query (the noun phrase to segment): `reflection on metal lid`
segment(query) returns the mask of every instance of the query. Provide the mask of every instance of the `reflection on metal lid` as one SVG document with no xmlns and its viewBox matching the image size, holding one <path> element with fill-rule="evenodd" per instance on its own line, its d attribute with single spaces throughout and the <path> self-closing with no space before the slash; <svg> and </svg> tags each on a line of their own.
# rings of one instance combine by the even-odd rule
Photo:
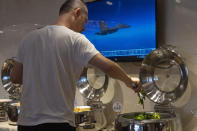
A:
<svg viewBox="0 0 197 131">
<path fill-rule="evenodd" d="M 10 78 L 10 76 L 5 76 L 1 79 L 4 80 L 9 80 Z"/>
</svg>

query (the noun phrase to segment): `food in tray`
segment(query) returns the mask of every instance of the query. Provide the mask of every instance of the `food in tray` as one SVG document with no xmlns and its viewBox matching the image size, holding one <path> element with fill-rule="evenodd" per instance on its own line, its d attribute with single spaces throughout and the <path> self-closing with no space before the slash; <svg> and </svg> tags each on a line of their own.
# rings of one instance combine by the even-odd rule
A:
<svg viewBox="0 0 197 131">
<path fill-rule="evenodd" d="M 153 112 L 155 113 L 144 113 L 138 114 L 134 116 L 125 116 L 125 118 L 130 119 L 140 120 L 144 120 L 157 119 L 161 119 L 161 117 L 159 113 L 157 112 Z"/>
<path fill-rule="evenodd" d="M 79 112 L 90 111 L 91 110 L 90 106 L 76 106 L 74 109 L 75 114 L 76 113 Z"/>
<path fill-rule="evenodd" d="M 13 100 L 9 99 L 0 99 L 0 103 L 12 102 L 11 101 Z"/>
</svg>

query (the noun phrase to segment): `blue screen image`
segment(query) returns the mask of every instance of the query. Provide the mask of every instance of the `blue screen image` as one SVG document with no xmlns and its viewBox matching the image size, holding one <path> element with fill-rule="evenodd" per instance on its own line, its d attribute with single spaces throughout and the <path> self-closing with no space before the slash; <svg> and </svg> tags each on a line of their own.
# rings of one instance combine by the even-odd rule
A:
<svg viewBox="0 0 197 131">
<path fill-rule="evenodd" d="M 143 58 L 149 53 L 156 48 L 156 20 L 155 9 L 156 7 L 155 0 L 99 0 L 95 2 L 87 3 L 88 11 L 88 21 L 86 25 L 86 30 L 82 33 L 95 45 L 96 49 L 100 51 L 102 55 L 109 58 L 112 57 L 124 57 L 130 56 L 138 58 Z"/>
</svg>

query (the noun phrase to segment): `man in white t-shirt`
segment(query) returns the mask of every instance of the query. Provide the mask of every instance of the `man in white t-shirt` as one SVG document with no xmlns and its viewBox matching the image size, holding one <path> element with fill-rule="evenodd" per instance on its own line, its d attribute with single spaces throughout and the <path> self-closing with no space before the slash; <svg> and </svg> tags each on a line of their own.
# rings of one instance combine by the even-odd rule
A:
<svg viewBox="0 0 197 131">
<path fill-rule="evenodd" d="M 121 80 L 130 88 L 137 92 L 140 90 L 140 85 L 130 79 L 118 65 L 100 54 L 89 40 L 81 33 L 85 28 L 85 24 L 88 19 L 88 11 L 84 2 L 80 0 L 66 0 L 60 9 L 59 16 L 55 25 L 50 25 L 34 31 L 26 35 L 19 47 L 16 63 L 11 73 L 11 79 L 13 83 L 23 84 L 21 99 L 20 113 L 18 120 L 18 131 L 31 131 L 52 130 L 56 130 L 60 131 L 65 130 L 74 131 L 74 115 L 73 111 L 74 107 L 75 89 L 77 81 L 84 67 L 85 67 L 89 64 L 98 68 L 113 78 Z"/>
</svg>

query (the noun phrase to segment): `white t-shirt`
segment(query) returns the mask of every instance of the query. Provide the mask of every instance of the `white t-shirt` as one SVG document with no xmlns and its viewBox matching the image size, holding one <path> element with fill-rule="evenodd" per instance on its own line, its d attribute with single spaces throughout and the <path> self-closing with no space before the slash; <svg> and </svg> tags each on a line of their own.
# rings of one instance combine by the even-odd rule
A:
<svg viewBox="0 0 197 131">
<path fill-rule="evenodd" d="M 45 123 L 58 123 L 67 122 L 71 124 L 69 125 L 74 125 L 74 115 L 73 110 L 74 108 L 75 90 L 76 83 L 79 77 L 84 66 L 87 66 L 89 60 L 98 53 L 98 52 L 89 40 L 83 35 L 79 33 L 75 32 L 71 30 L 66 27 L 62 26 L 51 25 L 32 32 L 27 35 L 23 40 L 19 48 L 18 52 L 17 61 L 23 64 L 23 84 L 21 100 L 20 112 L 18 122 L 19 125 L 35 125 Z"/>
</svg>

